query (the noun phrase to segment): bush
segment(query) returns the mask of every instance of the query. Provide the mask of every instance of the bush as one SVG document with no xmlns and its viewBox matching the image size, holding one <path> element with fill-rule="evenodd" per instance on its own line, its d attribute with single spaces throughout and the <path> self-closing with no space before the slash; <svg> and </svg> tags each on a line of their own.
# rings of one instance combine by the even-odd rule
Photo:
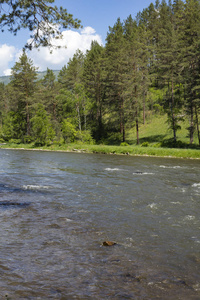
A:
<svg viewBox="0 0 200 300">
<path fill-rule="evenodd" d="M 16 144 L 20 144 L 21 142 L 21 140 L 19 139 L 11 139 L 10 138 L 9 143 Z"/>
<path fill-rule="evenodd" d="M 63 138 L 58 139 L 60 140 L 54 140 L 52 144 L 56 146 L 60 146 L 64 144 L 64 142 L 65 142 Z"/>
<path fill-rule="evenodd" d="M 149 147 L 149 142 L 143 142 L 141 145 L 141 147 Z"/>
<path fill-rule="evenodd" d="M 31 143 L 33 139 L 32 138 L 29 134 L 28 136 L 26 136 L 25 135 L 24 140 L 25 145 L 27 143 Z"/>
<path fill-rule="evenodd" d="M 65 143 L 70 143 L 68 142 L 72 143 L 75 142 L 75 139 L 77 135 L 76 126 L 66 119 L 65 119 L 62 124 L 62 134 L 65 141 Z"/>
<path fill-rule="evenodd" d="M 95 144 L 94 140 L 91 135 L 91 132 L 89 130 L 85 130 L 87 131 L 78 132 L 77 137 L 80 141 L 81 139 L 81 142 L 88 144 L 94 145 Z"/>
<path fill-rule="evenodd" d="M 122 137 L 121 133 L 117 132 L 113 132 L 107 135 L 109 136 L 104 140 L 104 144 L 110 145 L 108 144 L 115 145 L 120 145 L 122 138 Z"/>
<path fill-rule="evenodd" d="M 161 147 L 161 143 L 156 143 L 152 146 L 155 148 L 157 148 Z"/>
<path fill-rule="evenodd" d="M 128 146 L 130 145 L 126 142 L 123 142 L 119 145 L 122 146 Z"/>
</svg>

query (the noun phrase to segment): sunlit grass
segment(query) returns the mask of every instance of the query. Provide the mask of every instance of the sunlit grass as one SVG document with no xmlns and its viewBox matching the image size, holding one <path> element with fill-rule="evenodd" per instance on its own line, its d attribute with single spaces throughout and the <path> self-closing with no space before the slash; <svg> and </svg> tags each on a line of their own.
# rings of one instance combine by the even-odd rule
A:
<svg viewBox="0 0 200 300">
<path fill-rule="evenodd" d="M 58 151 L 66 151 L 80 153 L 97 153 L 101 154 L 122 155 L 136 155 L 153 156 L 166 157 L 189 158 L 200 158 L 200 150 L 192 149 L 184 149 L 164 148 L 133 146 L 116 146 L 102 145 L 72 144 L 54 145 L 38 147 L 37 148 L 30 144 L 18 144 L 20 145 L 12 144 L 0 145 L 1 148 L 9 148 L 31 150 L 29 149 L 35 150 Z"/>
<path fill-rule="evenodd" d="M 152 115 L 147 118 L 146 123 L 145 125 L 140 123 L 139 130 L 139 134 L 140 144 L 147 141 L 151 144 L 160 143 L 164 140 L 169 140 L 167 139 L 173 138 L 173 133 L 171 129 L 170 130 L 169 125 L 167 121 L 167 116 L 166 114 L 164 115 Z M 187 128 L 189 127 L 189 123 L 187 119 L 183 122 L 180 122 L 181 129 L 177 131 L 177 140 L 179 140 L 184 143 L 188 143 L 189 145 L 189 139 L 188 132 Z M 132 128 L 132 129 L 128 131 L 127 138 L 130 144 L 136 144 L 137 140 L 136 139 L 136 133 L 135 128 Z M 198 139 L 196 131 L 194 134 L 194 143 L 198 145 Z"/>
</svg>

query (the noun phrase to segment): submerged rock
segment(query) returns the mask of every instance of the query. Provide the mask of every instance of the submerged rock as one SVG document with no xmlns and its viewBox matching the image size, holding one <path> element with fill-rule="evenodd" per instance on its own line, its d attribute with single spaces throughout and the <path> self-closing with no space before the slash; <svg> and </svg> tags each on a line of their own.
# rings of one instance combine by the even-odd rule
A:
<svg viewBox="0 0 200 300">
<path fill-rule="evenodd" d="M 103 246 L 112 246 L 116 245 L 116 242 L 108 241 L 104 241 L 103 244 Z"/>
<path fill-rule="evenodd" d="M 16 202 L 4 201 L 0 201 L 0 206 L 7 207 L 26 207 L 30 205 L 30 203 L 24 202 Z"/>
</svg>

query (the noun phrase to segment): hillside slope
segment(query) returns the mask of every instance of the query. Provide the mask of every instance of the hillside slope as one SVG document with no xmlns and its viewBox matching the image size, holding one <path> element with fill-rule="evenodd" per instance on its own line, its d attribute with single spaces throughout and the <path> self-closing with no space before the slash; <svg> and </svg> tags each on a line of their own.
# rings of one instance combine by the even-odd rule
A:
<svg viewBox="0 0 200 300">
<path fill-rule="evenodd" d="M 152 115 L 147 121 L 145 125 L 144 124 L 140 124 L 139 128 L 139 132 L 140 144 L 147 142 L 151 145 L 152 144 L 153 145 L 157 143 L 161 143 L 168 140 L 173 138 L 173 134 L 172 130 L 169 129 L 169 126 L 167 120 L 167 115 L 165 114 L 163 115 Z M 186 118 L 186 121 L 180 123 L 181 129 L 177 131 L 177 140 L 182 142 L 183 143 L 189 144 L 188 130 L 186 129 L 189 127 L 189 123 Z M 136 139 L 136 132 L 135 128 L 133 128 L 128 132 L 127 137 L 127 141 L 131 144 L 136 144 L 137 140 Z M 194 144 L 198 144 L 198 139 L 197 132 L 195 132 L 194 137 Z"/>
</svg>

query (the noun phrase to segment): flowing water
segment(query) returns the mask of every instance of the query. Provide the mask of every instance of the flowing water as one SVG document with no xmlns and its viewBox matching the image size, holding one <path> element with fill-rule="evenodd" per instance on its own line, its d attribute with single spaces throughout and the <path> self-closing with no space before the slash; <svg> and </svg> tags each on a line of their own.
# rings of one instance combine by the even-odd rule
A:
<svg viewBox="0 0 200 300">
<path fill-rule="evenodd" d="M 184 300 L 200 299 L 200 161 L 192 160 L 88 154 L 11 150 L 0 150 L 0 299 L 40 299 L 44 300 L 53 299 L 178 299 Z M 101 245 L 106 240 L 117 242 L 114 246 L 108 247 Z"/>
</svg>

